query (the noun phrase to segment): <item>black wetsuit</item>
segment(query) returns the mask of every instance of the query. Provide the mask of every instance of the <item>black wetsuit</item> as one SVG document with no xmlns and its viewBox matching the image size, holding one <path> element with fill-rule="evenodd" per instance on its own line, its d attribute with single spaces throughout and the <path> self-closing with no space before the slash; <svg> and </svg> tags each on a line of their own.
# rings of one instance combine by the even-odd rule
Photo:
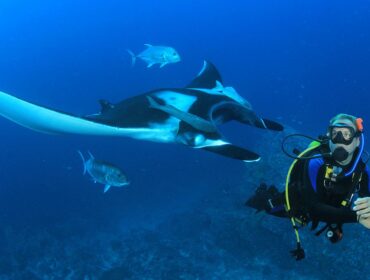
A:
<svg viewBox="0 0 370 280">
<path fill-rule="evenodd" d="M 295 216 L 305 215 L 308 221 L 317 222 L 325 222 L 329 224 L 335 224 L 352 223 L 357 222 L 357 217 L 356 212 L 352 210 L 352 206 L 346 207 L 341 206 L 342 201 L 346 199 L 356 183 L 357 189 L 351 201 L 352 205 L 356 197 L 366 197 L 370 196 L 369 171 L 361 159 L 352 173 L 347 176 L 342 176 L 351 170 L 355 163 L 356 154 L 354 160 L 346 167 L 344 167 L 340 177 L 337 177 L 336 182 L 325 180 L 326 165 L 335 165 L 335 162 L 330 158 L 318 158 L 301 160 L 300 164 L 293 170 L 291 183 L 289 187 L 289 194 L 291 207 Z M 281 193 L 271 200 L 273 207 L 266 211 L 270 214 L 281 217 L 287 215 L 282 205 L 286 203 L 285 198 L 285 193 Z M 355 182 L 352 176 L 357 173 L 362 174 L 360 182 Z"/>
</svg>

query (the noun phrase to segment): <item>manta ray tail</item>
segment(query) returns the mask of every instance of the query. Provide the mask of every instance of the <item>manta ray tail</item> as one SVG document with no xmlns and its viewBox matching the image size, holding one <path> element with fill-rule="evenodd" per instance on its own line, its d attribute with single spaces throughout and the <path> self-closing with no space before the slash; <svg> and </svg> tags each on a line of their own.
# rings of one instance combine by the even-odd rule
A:
<svg viewBox="0 0 370 280">
<path fill-rule="evenodd" d="M 261 157 L 257 154 L 244 148 L 239 147 L 235 145 L 230 144 L 226 144 L 226 145 L 217 146 L 213 146 L 203 147 L 202 149 L 221 155 L 227 157 L 234 159 L 241 160 L 245 162 L 252 162 L 259 161 Z"/>
</svg>

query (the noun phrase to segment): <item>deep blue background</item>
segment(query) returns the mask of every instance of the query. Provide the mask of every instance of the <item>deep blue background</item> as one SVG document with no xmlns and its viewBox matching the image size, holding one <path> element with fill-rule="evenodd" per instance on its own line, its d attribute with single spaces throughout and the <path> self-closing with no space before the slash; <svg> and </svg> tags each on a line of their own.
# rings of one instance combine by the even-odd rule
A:
<svg viewBox="0 0 370 280">
<path fill-rule="evenodd" d="M 80 115 L 97 112 L 99 108 L 97 99 L 104 98 L 114 102 L 158 87 L 180 87 L 187 84 L 199 71 L 205 58 L 217 65 L 226 86 L 232 86 L 253 105 L 257 113 L 314 136 L 324 132 L 329 118 L 341 111 L 363 117 L 366 125 L 370 117 L 368 112 L 370 59 L 370 5 L 368 1 L 162 1 L 13 1 L 0 1 L 0 90 L 39 104 Z M 94 227 L 122 223 L 123 227 L 139 223 L 149 224 L 188 205 L 214 185 L 240 183 L 245 164 L 177 145 L 166 145 L 121 138 L 109 138 L 43 135 L 20 127 L 4 119 L 0 119 L 2 155 L 0 159 L 0 217 L 2 224 L 38 226 L 61 222 L 75 217 L 91 221 Z M 115 189 L 103 196 L 101 185 L 95 185 L 82 175 L 82 166 L 77 149 L 84 151 L 90 150 L 95 156 L 119 164 L 127 173 L 133 184 L 125 190 Z M 177 49 L 183 61 L 160 69 L 155 66 L 148 70 L 140 60 L 133 69 L 126 49 L 130 48 L 136 53 L 144 49 L 143 43 L 170 45 Z M 253 130 L 236 123 L 222 128 L 227 137 L 247 147 L 259 140 Z"/>
</svg>

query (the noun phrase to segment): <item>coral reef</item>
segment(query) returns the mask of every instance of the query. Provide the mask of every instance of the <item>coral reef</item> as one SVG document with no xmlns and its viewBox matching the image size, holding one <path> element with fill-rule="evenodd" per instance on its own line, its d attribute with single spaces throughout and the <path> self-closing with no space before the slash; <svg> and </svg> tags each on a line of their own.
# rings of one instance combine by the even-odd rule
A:
<svg viewBox="0 0 370 280">
<path fill-rule="evenodd" d="M 262 180 L 282 186 L 285 174 L 290 162 L 280 151 L 281 135 L 267 139 L 271 144 L 268 149 L 263 150 L 264 159 L 255 166 L 248 165 L 239 185 L 225 189 L 225 186 L 214 186 L 207 196 L 190 207 L 190 209 L 161 222 L 153 229 L 138 228 L 127 232 L 122 232 L 102 229 L 81 231 L 80 228 L 91 228 L 82 221 L 75 221 L 42 229 L 29 228 L 17 229 L 9 227 L 1 229 L 0 279 L 48 279 L 52 280 L 67 279 L 100 280 L 145 279 L 184 279 L 254 279 L 361 279 L 370 274 L 370 269 L 368 265 L 370 234 L 358 225 L 346 225 L 344 239 L 334 246 L 323 236 L 315 237 L 309 229 L 302 229 L 303 246 L 306 250 L 307 256 L 305 260 L 297 263 L 290 255 L 289 251 L 296 245 L 289 221 L 270 217 L 262 213 L 257 214 L 251 209 L 244 207 L 243 202 L 253 191 L 254 187 Z"/>
</svg>

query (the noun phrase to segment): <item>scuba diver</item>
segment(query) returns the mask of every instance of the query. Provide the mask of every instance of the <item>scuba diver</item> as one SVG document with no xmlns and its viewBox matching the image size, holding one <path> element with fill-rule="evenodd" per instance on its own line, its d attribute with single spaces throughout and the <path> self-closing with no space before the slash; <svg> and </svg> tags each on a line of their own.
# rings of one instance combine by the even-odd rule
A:
<svg viewBox="0 0 370 280">
<path fill-rule="evenodd" d="M 326 224 L 316 232 L 317 236 L 326 231 L 327 238 L 333 243 L 340 241 L 343 236 L 342 225 L 346 223 L 359 223 L 370 230 L 370 192 L 369 171 L 362 157 L 364 153 L 364 140 L 362 119 L 346 114 L 339 114 L 331 119 L 326 135 L 312 142 L 306 150 L 302 152 L 294 151 L 298 156 L 289 155 L 284 148 L 285 139 L 294 136 L 304 136 L 299 134 L 288 135 L 284 140 L 282 146 L 284 152 L 295 159 L 288 172 L 284 192 L 279 192 L 275 186 L 268 187 L 264 182 L 258 187 L 254 195 L 246 201 L 246 205 L 260 211 L 264 210 L 268 214 L 280 217 L 285 217 L 291 220 L 297 241 L 297 249 L 290 252 L 298 260 L 305 258 L 305 253 L 301 245 L 298 229 L 311 222 L 311 230 L 317 229 L 320 221 Z"/>
</svg>

